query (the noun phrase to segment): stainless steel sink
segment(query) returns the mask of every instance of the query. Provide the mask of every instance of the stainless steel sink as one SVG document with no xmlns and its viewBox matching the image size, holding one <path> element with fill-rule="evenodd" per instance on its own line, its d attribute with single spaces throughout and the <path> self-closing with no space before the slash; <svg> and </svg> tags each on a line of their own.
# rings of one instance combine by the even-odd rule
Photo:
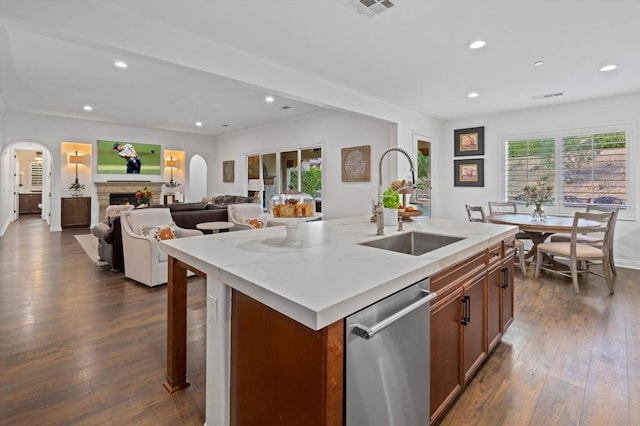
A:
<svg viewBox="0 0 640 426">
<path fill-rule="evenodd" d="M 361 245 L 417 256 L 433 251 L 462 240 L 466 238 L 411 231 L 402 233 L 368 242 L 360 243 Z"/>
</svg>

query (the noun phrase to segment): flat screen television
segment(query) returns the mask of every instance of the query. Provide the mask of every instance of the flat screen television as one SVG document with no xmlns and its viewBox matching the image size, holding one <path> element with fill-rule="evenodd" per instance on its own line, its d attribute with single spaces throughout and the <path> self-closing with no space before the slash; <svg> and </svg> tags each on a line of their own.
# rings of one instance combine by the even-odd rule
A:
<svg viewBox="0 0 640 426">
<path fill-rule="evenodd" d="M 160 145 L 131 142 L 110 141 L 104 140 L 97 140 L 97 174 L 133 174 L 160 175 L 162 171 L 161 164 L 161 149 Z"/>
</svg>

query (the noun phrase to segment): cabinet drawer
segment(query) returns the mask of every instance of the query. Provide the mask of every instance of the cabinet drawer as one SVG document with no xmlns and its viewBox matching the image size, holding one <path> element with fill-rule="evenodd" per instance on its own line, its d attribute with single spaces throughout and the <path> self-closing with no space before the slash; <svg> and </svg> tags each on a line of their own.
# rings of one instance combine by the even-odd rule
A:
<svg viewBox="0 0 640 426">
<path fill-rule="evenodd" d="M 503 257 L 506 257 L 505 258 L 510 255 L 515 255 L 515 236 L 510 238 L 503 241 Z"/>
<path fill-rule="evenodd" d="M 485 258 L 485 252 L 481 252 L 454 265 L 438 273 L 431 277 L 431 291 L 437 292 L 439 297 L 443 296 L 461 285 L 471 277 L 486 273 Z"/>
<path fill-rule="evenodd" d="M 490 269 L 494 265 L 502 262 L 503 244 L 501 243 L 497 245 L 492 247 L 487 250 L 487 265 Z"/>
</svg>

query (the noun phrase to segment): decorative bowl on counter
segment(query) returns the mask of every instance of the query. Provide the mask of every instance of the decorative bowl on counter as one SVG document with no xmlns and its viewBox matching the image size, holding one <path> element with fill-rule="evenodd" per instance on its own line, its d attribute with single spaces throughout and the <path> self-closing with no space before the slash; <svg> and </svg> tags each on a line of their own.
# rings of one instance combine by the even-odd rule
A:
<svg viewBox="0 0 640 426">
<path fill-rule="evenodd" d="M 275 218 L 292 218 L 313 217 L 315 214 L 315 205 L 313 197 L 310 195 L 302 193 L 284 193 L 272 197 L 273 207 L 272 213 Z"/>
</svg>

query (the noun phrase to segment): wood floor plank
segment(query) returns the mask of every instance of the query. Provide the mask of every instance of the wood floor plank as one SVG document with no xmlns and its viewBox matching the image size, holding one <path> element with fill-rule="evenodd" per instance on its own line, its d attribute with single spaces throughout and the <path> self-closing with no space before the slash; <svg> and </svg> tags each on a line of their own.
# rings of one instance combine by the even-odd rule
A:
<svg viewBox="0 0 640 426">
<path fill-rule="evenodd" d="M 552 377 L 548 377 L 537 401 L 529 423 L 528 424 L 532 426 L 569 425 L 578 425 L 580 418 L 581 408 L 583 401 L 583 387 L 577 386 Z"/>
</svg>

